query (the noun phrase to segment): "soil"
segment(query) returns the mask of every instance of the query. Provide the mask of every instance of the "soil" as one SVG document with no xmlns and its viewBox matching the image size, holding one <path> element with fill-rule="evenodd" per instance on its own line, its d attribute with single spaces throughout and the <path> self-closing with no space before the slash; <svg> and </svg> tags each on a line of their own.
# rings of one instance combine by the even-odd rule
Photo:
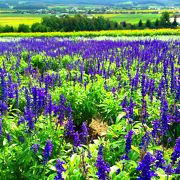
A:
<svg viewBox="0 0 180 180">
<path fill-rule="evenodd" d="M 107 131 L 108 127 L 107 123 L 106 123 L 99 119 L 92 119 L 92 121 L 89 125 L 90 132 L 90 136 L 94 138 L 95 139 L 99 137 L 99 136 L 103 137 L 101 136 L 105 136 Z"/>
</svg>

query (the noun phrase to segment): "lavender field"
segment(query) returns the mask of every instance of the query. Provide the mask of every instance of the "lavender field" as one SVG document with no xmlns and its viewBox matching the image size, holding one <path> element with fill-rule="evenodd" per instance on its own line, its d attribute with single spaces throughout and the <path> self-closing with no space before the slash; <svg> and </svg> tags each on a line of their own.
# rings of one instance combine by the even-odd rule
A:
<svg viewBox="0 0 180 180">
<path fill-rule="evenodd" d="M 90 39 L 34 38 L 27 39 L 6 40 L 0 42 L 0 165 L 0 180 L 63 180 L 90 180 L 94 179 L 105 180 L 126 180 L 133 179 L 148 180 L 152 179 L 169 180 L 178 180 L 180 172 L 180 45 L 179 39 L 162 40 L 154 39 L 117 39 Z M 94 122 L 96 128 L 92 128 Z"/>
</svg>

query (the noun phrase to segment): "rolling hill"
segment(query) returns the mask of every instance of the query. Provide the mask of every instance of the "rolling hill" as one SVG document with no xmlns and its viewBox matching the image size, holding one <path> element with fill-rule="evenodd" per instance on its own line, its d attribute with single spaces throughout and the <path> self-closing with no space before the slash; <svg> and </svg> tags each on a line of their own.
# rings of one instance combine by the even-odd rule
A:
<svg viewBox="0 0 180 180">
<path fill-rule="evenodd" d="M 19 6 L 23 4 L 28 5 L 42 5 L 44 6 L 56 4 L 73 5 L 71 4 L 80 5 L 100 5 L 113 6 L 132 7 L 149 7 L 153 6 L 160 7 L 175 6 L 175 7 L 179 6 L 180 8 L 180 4 L 179 0 L 90 0 L 92 1 L 86 0 L 37 0 L 0 0 L 0 4 L 6 6 L 7 4 L 15 6 Z"/>
</svg>

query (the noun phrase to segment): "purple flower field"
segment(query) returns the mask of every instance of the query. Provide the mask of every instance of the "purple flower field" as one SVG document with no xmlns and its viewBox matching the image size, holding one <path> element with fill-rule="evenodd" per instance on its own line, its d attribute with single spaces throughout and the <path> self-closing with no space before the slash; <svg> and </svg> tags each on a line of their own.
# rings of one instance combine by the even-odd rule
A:
<svg viewBox="0 0 180 180">
<path fill-rule="evenodd" d="M 104 180 L 109 179 L 116 180 L 139 179 L 143 180 L 158 179 L 178 179 L 180 172 L 180 40 L 168 40 L 164 41 L 155 39 L 143 40 L 95 40 L 48 38 L 30 38 L 28 39 L 20 39 L 16 41 L 0 42 L 0 172 L 0 179 L 15 180 L 37 180 L 41 179 L 56 180 L 78 180 L 95 179 Z M 90 125 L 93 119 L 99 119 L 109 126 L 102 135 L 94 136 Z"/>
</svg>

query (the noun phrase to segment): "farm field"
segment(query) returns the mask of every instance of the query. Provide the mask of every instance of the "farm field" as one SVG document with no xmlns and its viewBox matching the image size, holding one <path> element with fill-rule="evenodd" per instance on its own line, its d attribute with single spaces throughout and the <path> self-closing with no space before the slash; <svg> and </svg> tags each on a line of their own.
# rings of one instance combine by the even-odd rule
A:
<svg viewBox="0 0 180 180">
<path fill-rule="evenodd" d="M 116 22 L 120 22 L 125 21 L 128 23 L 134 24 L 138 24 L 138 23 L 140 19 L 145 23 L 148 19 L 152 21 L 153 22 L 158 18 L 160 18 L 161 14 L 152 14 L 146 13 L 148 14 L 97 14 L 93 16 L 97 17 L 98 16 L 102 16 Z"/>
<path fill-rule="evenodd" d="M 8 25 L 16 27 L 20 26 L 18 25 L 21 24 L 25 24 L 31 26 L 32 24 L 37 22 L 41 22 L 41 20 L 43 16 L 44 15 L 40 15 L 26 14 L 14 14 L 10 13 L 12 14 L 0 14 L 0 25 L 3 26 Z"/>
<path fill-rule="evenodd" d="M 44 16 L 51 16 L 49 15 L 43 15 L 27 14 L 23 14 L 3 13 L 4 14 L 0 14 L 0 24 L 1 26 L 10 25 L 16 27 L 18 27 L 18 25 L 24 23 L 22 24 L 32 25 L 32 24 L 37 22 L 41 22 L 41 18 Z M 138 23 L 140 19 L 145 23 L 146 20 L 148 19 L 152 21 L 152 22 L 154 21 L 162 15 L 158 14 L 150 14 L 146 13 L 148 14 L 98 14 L 90 15 L 95 17 L 100 16 L 102 16 L 109 19 L 113 21 L 115 21 L 119 23 L 123 21 L 125 21 L 128 23 L 136 24 Z"/>
<path fill-rule="evenodd" d="M 180 173 L 180 81 L 180 40 L 167 38 L 162 41 L 155 38 L 147 39 L 113 39 L 106 37 L 106 39 L 81 38 L 77 39 L 58 37 L 56 33 L 49 34 L 49 38 L 37 33 L 40 37 L 33 37 L 31 32 L 25 39 L 19 34 L 20 39 L 13 38 L 0 43 L 0 167 L 0 179 L 20 179 L 77 180 L 94 179 L 104 180 L 108 179 L 117 180 L 142 179 L 142 180 L 159 179 L 177 180 Z M 168 33 L 168 29 L 160 31 Z M 91 36 L 86 32 L 89 38 Z M 76 35 L 73 37 L 81 37 Z"/>
<path fill-rule="evenodd" d="M 136 30 L 112 30 L 94 31 L 87 31 L 69 32 L 56 32 L 38 33 L 0 33 L 0 37 L 100 37 L 104 36 L 111 37 L 119 37 L 123 36 L 128 37 L 134 36 L 133 37 L 139 36 L 137 37 L 151 36 L 149 37 L 164 36 L 168 35 L 171 36 L 175 36 L 179 37 L 180 35 L 180 30 L 179 28 L 177 29 L 154 29 Z"/>
</svg>

